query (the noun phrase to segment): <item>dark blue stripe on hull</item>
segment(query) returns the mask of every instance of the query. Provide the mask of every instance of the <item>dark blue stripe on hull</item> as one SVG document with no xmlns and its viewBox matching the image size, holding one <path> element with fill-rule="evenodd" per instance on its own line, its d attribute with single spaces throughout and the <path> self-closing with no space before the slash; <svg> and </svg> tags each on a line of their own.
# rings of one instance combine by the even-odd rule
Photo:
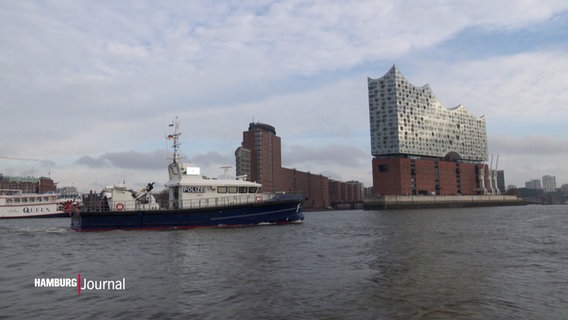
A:
<svg viewBox="0 0 568 320">
<path fill-rule="evenodd" d="M 253 225 L 265 223 L 286 223 L 298 221 L 302 221 L 304 217 L 302 213 L 302 203 L 297 201 L 275 201 L 275 202 L 238 206 L 195 209 L 165 210 L 126 212 L 96 212 L 74 213 L 72 217 L 72 228 L 78 230 L 138 229 L 192 228 L 197 227 L 232 226 Z"/>
</svg>

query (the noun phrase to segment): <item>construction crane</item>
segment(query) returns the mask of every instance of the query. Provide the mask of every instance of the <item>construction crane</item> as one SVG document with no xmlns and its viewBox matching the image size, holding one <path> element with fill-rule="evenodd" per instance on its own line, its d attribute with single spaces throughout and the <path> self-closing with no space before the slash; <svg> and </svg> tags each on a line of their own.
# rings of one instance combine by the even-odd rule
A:
<svg viewBox="0 0 568 320">
<path fill-rule="evenodd" d="M 27 158 L 14 157 L 8 156 L 1 156 L 0 154 L 0 160 L 12 160 L 29 161 L 39 161 L 39 159 Z"/>
</svg>

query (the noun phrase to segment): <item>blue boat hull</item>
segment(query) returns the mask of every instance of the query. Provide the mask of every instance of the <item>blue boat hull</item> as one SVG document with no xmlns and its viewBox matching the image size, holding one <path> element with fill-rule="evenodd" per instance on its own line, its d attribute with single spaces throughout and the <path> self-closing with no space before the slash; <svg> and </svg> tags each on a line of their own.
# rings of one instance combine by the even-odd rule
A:
<svg viewBox="0 0 568 320">
<path fill-rule="evenodd" d="M 194 209 L 157 210 L 139 211 L 78 212 L 73 213 L 71 217 L 71 228 L 78 231 L 124 229 L 165 229 L 207 227 L 240 226 L 256 225 L 265 223 L 270 224 L 301 222 L 304 218 L 302 211 L 303 200 L 290 199 L 286 200 L 273 201 L 243 205 Z"/>
</svg>

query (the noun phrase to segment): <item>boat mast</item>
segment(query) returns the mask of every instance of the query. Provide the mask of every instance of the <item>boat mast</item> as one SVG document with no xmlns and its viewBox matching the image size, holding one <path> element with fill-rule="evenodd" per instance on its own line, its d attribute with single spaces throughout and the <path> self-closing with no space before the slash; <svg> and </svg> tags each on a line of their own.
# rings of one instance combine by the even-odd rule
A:
<svg viewBox="0 0 568 320">
<path fill-rule="evenodd" d="M 181 136 L 181 132 L 179 130 L 179 122 L 177 115 L 175 119 L 169 126 L 174 128 L 174 132 L 172 134 L 168 135 L 168 140 L 173 140 L 172 143 L 173 153 L 173 163 L 177 163 L 180 158 L 179 151 L 180 146 L 181 144 L 179 141 L 179 137 Z"/>
</svg>

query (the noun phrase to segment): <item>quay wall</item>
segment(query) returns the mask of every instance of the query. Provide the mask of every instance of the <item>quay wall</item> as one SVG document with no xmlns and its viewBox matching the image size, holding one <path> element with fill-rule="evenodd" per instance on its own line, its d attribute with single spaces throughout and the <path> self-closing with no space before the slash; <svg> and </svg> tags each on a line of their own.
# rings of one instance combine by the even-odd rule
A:
<svg viewBox="0 0 568 320">
<path fill-rule="evenodd" d="M 496 195 L 442 196 L 425 196 L 403 195 L 389 195 L 376 198 L 366 199 L 362 202 L 365 210 L 411 209 L 438 208 L 480 207 L 495 206 L 502 206 L 525 205 L 526 203 L 515 196 L 505 195 Z"/>
</svg>

